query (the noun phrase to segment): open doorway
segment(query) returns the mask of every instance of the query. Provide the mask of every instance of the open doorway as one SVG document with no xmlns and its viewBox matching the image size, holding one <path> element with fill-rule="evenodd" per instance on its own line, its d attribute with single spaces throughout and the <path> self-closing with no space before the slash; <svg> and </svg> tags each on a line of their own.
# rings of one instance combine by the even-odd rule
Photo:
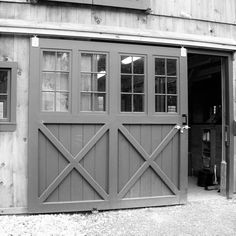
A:
<svg viewBox="0 0 236 236">
<path fill-rule="evenodd" d="M 191 198 L 201 199 L 219 196 L 221 176 L 222 148 L 222 123 L 224 119 L 222 119 L 222 57 L 210 55 L 189 53 L 188 56 L 188 94 L 189 126 L 191 127 L 189 131 L 189 149 L 188 168 L 189 182 L 188 197 Z"/>
</svg>

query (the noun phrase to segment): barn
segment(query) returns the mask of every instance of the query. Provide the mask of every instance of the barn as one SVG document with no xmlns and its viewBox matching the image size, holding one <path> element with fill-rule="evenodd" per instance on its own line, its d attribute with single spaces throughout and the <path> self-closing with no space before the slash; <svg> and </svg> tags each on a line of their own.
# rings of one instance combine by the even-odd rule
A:
<svg viewBox="0 0 236 236">
<path fill-rule="evenodd" d="M 89 211 L 93 209 L 104 210 L 182 204 L 188 204 L 188 176 L 196 176 L 201 183 L 203 174 L 215 180 L 210 185 L 219 186 L 220 193 L 227 198 L 231 198 L 236 190 L 236 165 L 234 161 L 235 108 L 235 78 L 236 66 L 234 58 L 236 47 L 236 4 L 234 0 L 223 1 L 219 0 L 119 0 L 0 0 L 0 200 L 0 214 L 7 214 Z"/>
</svg>

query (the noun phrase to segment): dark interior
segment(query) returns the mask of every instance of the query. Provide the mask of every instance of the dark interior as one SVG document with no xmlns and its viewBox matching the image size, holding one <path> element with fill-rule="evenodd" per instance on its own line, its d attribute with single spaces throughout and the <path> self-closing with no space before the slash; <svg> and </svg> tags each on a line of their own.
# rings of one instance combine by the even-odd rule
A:
<svg viewBox="0 0 236 236">
<path fill-rule="evenodd" d="M 190 130 L 189 131 L 189 159 L 188 170 L 189 176 L 194 176 L 198 178 L 197 184 L 204 187 L 213 186 L 219 184 L 220 178 L 220 171 L 222 139 L 222 104 L 221 73 L 222 75 L 221 66 L 221 57 L 198 54 L 188 54 L 188 91 L 189 121 Z"/>
</svg>

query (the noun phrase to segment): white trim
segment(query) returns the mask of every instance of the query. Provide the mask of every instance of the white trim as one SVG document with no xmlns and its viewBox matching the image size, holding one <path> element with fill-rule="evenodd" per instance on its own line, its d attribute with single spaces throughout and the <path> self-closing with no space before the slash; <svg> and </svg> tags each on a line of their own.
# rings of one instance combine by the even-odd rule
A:
<svg viewBox="0 0 236 236">
<path fill-rule="evenodd" d="M 215 49 L 226 50 L 236 50 L 236 40 L 228 38 L 224 38 L 207 36 L 189 34 L 185 34 L 173 32 L 153 31 L 149 30 L 124 28 L 125 27 L 116 27 L 93 25 L 83 25 L 64 23 L 57 24 L 53 23 L 42 23 L 29 21 L 19 20 L 13 20 L 9 19 L 7 20 L 0 20 L 0 33 L 12 33 L 17 34 L 45 36 L 64 37 L 75 37 L 100 39 L 121 41 L 138 42 L 159 44 L 168 45 L 177 45 L 179 46 Z"/>
<path fill-rule="evenodd" d="M 5 215 L 12 214 L 10 215 L 15 214 L 27 214 L 29 213 L 27 208 L 25 207 L 12 207 L 10 208 L 0 208 L 0 215 Z"/>
</svg>

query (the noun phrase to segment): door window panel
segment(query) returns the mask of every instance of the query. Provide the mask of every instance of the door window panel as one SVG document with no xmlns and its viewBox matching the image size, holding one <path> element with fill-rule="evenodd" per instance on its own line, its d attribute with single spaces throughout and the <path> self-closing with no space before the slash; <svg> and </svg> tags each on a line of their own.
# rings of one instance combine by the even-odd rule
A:
<svg viewBox="0 0 236 236">
<path fill-rule="evenodd" d="M 82 74 L 81 75 L 81 90 L 84 91 L 92 91 L 92 74 L 88 74 L 84 73 Z"/>
<path fill-rule="evenodd" d="M 164 94 L 165 94 L 165 77 L 156 77 L 155 80 L 155 93 Z"/>
<path fill-rule="evenodd" d="M 134 93 L 144 93 L 144 76 L 134 76 L 133 85 L 133 89 Z"/>
<path fill-rule="evenodd" d="M 94 82 L 95 88 L 94 86 L 94 91 L 105 92 L 106 92 L 106 74 L 104 73 L 97 73 L 99 74 L 95 74 L 94 77 Z"/>
<path fill-rule="evenodd" d="M 121 85 L 121 112 L 144 112 L 145 110 L 145 75 L 145 57 L 141 56 L 132 56 L 129 55 L 125 56 L 121 56 L 121 73 L 120 77 Z"/>
<path fill-rule="evenodd" d="M 55 100 L 55 96 L 54 92 L 42 92 L 42 110 L 45 111 L 51 111 L 51 112 L 55 111 L 55 104 L 54 106 Z"/>
<path fill-rule="evenodd" d="M 121 75 L 121 92 L 132 92 L 132 76 L 128 75 Z"/>
<path fill-rule="evenodd" d="M 70 94 L 69 87 L 70 82 L 69 81 L 70 74 L 69 70 L 70 66 L 70 56 L 69 52 L 53 51 L 43 51 L 42 79 L 41 94 L 41 103 L 42 111 L 47 112 L 69 112 L 69 98 Z"/>
<path fill-rule="evenodd" d="M 170 94 L 176 94 L 177 92 L 177 79 L 175 78 L 167 78 L 167 93 Z"/>
<path fill-rule="evenodd" d="M 121 56 L 121 73 L 126 73 L 131 74 L 132 72 L 132 57 L 130 56 Z"/>
<path fill-rule="evenodd" d="M 131 98 L 132 100 L 132 95 L 128 94 L 122 94 L 121 97 L 121 111 L 124 112 L 131 112 L 132 110 L 132 103 Z"/>
<path fill-rule="evenodd" d="M 156 95 L 155 98 L 155 111 L 158 112 L 165 112 L 165 98 L 167 97 L 160 95 Z"/>
<path fill-rule="evenodd" d="M 134 110 L 132 111 L 137 112 L 143 112 L 144 110 L 143 111 L 144 107 L 144 96 L 142 95 L 135 95 L 137 94 L 133 95 L 133 102 Z"/>
<path fill-rule="evenodd" d="M 167 75 L 174 76 L 176 76 L 176 59 L 167 59 Z"/>
<path fill-rule="evenodd" d="M 43 54 L 43 71 L 55 71 L 56 67 L 56 52 L 48 51 L 44 51 Z"/>
<path fill-rule="evenodd" d="M 177 112 L 176 107 L 177 109 L 177 96 L 167 96 L 167 104 L 168 112 Z"/>
<path fill-rule="evenodd" d="M 165 72 L 165 59 L 161 58 L 156 58 L 155 61 L 155 75 L 163 75 L 167 74 Z"/>
<path fill-rule="evenodd" d="M 133 57 L 133 73 L 136 74 L 144 74 L 144 57 Z"/>
<path fill-rule="evenodd" d="M 167 112 L 171 113 L 172 112 L 176 113 L 178 109 L 177 100 L 178 102 L 178 88 L 177 83 L 178 85 L 177 68 L 177 59 L 161 58 L 155 58 L 155 112 Z"/>
<path fill-rule="evenodd" d="M 92 94 L 90 93 L 82 93 L 81 96 L 81 102 L 80 104 L 81 110 L 86 111 L 91 111 L 92 109 Z"/>
<path fill-rule="evenodd" d="M 106 111 L 107 84 L 107 54 L 87 53 L 81 53 L 81 60 L 80 64 L 81 68 L 81 78 L 80 95 L 81 93 L 80 100 L 81 98 L 80 107 L 80 111 Z"/>
</svg>

